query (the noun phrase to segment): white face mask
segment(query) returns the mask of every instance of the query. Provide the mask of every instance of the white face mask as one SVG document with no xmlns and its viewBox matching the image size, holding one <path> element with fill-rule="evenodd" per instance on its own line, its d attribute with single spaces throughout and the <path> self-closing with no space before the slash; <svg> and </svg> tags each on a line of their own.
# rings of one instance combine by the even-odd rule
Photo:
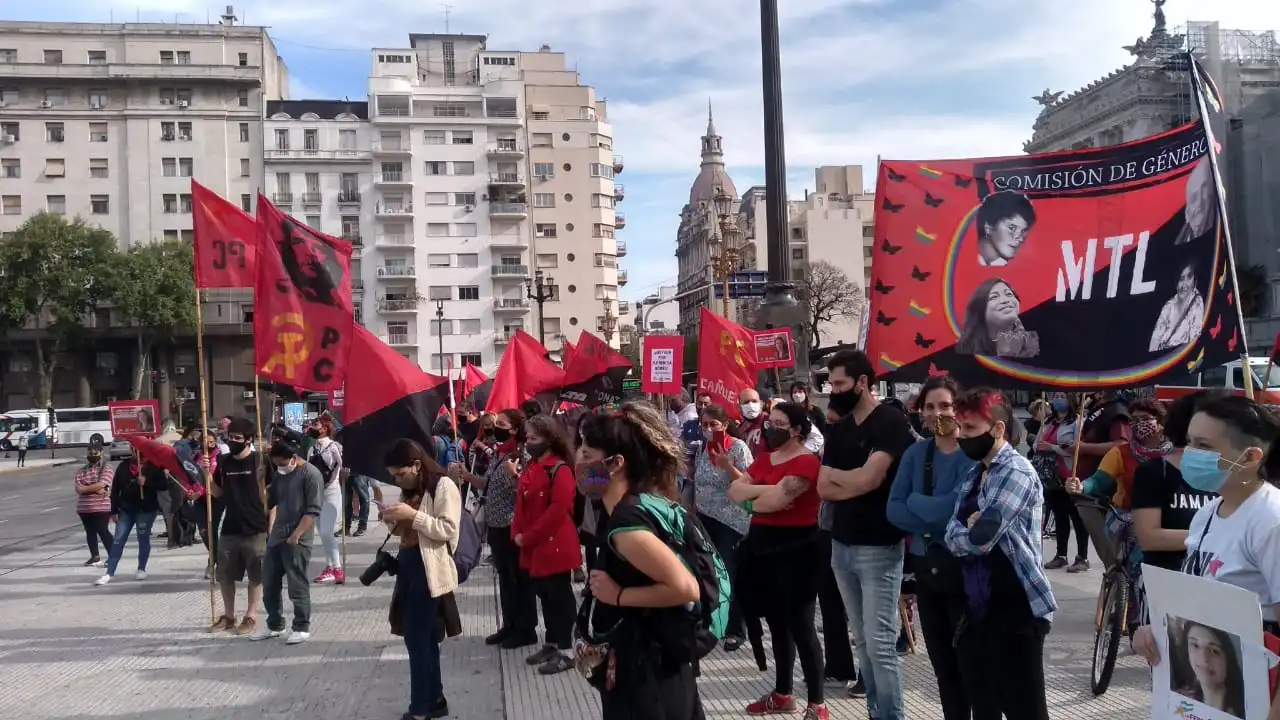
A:
<svg viewBox="0 0 1280 720">
<path fill-rule="evenodd" d="M 761 403 L 757 401 L 753 402 L 746 402 L 742 404 L 741 409 L 743 416 L 750 420 L 753 420 L 759 416 L 761 412 Z"/>
<path fill-rule="evenodd" d="M 793 393 L 791 397 L 794 403 L 804 403 L 806 399 L 806 395 L 803 393 Z"/>
<path fill-rule="evenodd" d="M 294 469 L 292 464 L 282 466 L 273 464 L 274 471 L 280 475 L 288 474 L 290 472 Z"/>
</svg>

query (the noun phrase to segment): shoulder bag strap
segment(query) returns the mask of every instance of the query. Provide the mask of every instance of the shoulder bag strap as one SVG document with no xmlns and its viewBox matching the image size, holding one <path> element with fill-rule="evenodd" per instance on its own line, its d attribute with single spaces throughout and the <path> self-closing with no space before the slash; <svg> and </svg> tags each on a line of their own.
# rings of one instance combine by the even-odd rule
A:
<svg viewBox="0 0 1280 720">
<path fill-rule="evenodd" d="M 926 448 L 923 471 L 923 478 L 924 494 L 928 496 L 933 496 L 934 490 L 933 468 L 935 455 L 936 445 L 935 441 L 930 439 Z M 932 540 L 932 536 L 929 532 L 922 535 L 927 545 Z"/>
<path fill-rule="evenodd" d="M 565 466 L 566 462 L 557 462 L 550 468 L 548 476 L 549 481 L 547 497 L 547 507 L 549 508 L 552 504 L 553 500 L 554 486 L 558 470 Z"/>
</svg>

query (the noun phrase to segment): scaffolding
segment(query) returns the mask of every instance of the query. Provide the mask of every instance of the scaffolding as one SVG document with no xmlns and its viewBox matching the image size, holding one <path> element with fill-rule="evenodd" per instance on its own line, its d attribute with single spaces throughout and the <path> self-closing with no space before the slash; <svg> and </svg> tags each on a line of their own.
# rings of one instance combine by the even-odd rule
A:
<svg viewBox="0 0 1280 720">
<path fill-rule="evenodd" d="M 1175 32 L 1185 37 L 1185 49 L 1198 56 L 1211 56 L 1210 47 L 1215 35 L 1217 39 L 1217 56 L 1222 62 L 1240 65 L 1261 65 L 1280 66 L 1280 46 L 1274 30 L 1258 31 L 1219 28 L 1216 22 L 1200 22 L 1192 21 Z"/>
</svg>

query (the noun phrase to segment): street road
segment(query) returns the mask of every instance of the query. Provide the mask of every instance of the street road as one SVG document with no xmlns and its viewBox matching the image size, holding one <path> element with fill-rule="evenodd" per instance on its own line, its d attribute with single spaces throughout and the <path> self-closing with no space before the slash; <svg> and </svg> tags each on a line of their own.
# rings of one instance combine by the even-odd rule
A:
<svg viewBox="0 0 1280 720">
<path fill-rule="evenodd" d="M 83 531 L 75 510 L 76 498 L 73 488 L 73 479 L 78 464 L 11 470 L 0 473 L 0 556 L 64 537 L 69 533 L 79 536 Z"/>
</svg>

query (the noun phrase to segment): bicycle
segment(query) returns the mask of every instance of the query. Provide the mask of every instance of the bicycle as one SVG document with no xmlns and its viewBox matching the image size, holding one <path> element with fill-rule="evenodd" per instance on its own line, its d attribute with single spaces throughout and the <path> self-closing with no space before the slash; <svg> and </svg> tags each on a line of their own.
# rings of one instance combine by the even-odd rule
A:
<svg viewBox="0 0 1280 720">
<path fill-rule="evenodd" d="M 1121 557 L 1120 551 L 1106 529 L 1107 518 L 1112 509 L 1109 502 L 1094 497 L 1072 496 L 1094 547 L 1105 568 L 1095 616 L 1095 634 L 1090 681 L 1093 694 L 1098 697 L 1106 692 L 1115 668 L 1120 639 L 1129 633 L 1128 615 L 1131 602 L 1130 592 L 1134 579 L 1129 570 L 1127 558 Z"/>
</svg>

